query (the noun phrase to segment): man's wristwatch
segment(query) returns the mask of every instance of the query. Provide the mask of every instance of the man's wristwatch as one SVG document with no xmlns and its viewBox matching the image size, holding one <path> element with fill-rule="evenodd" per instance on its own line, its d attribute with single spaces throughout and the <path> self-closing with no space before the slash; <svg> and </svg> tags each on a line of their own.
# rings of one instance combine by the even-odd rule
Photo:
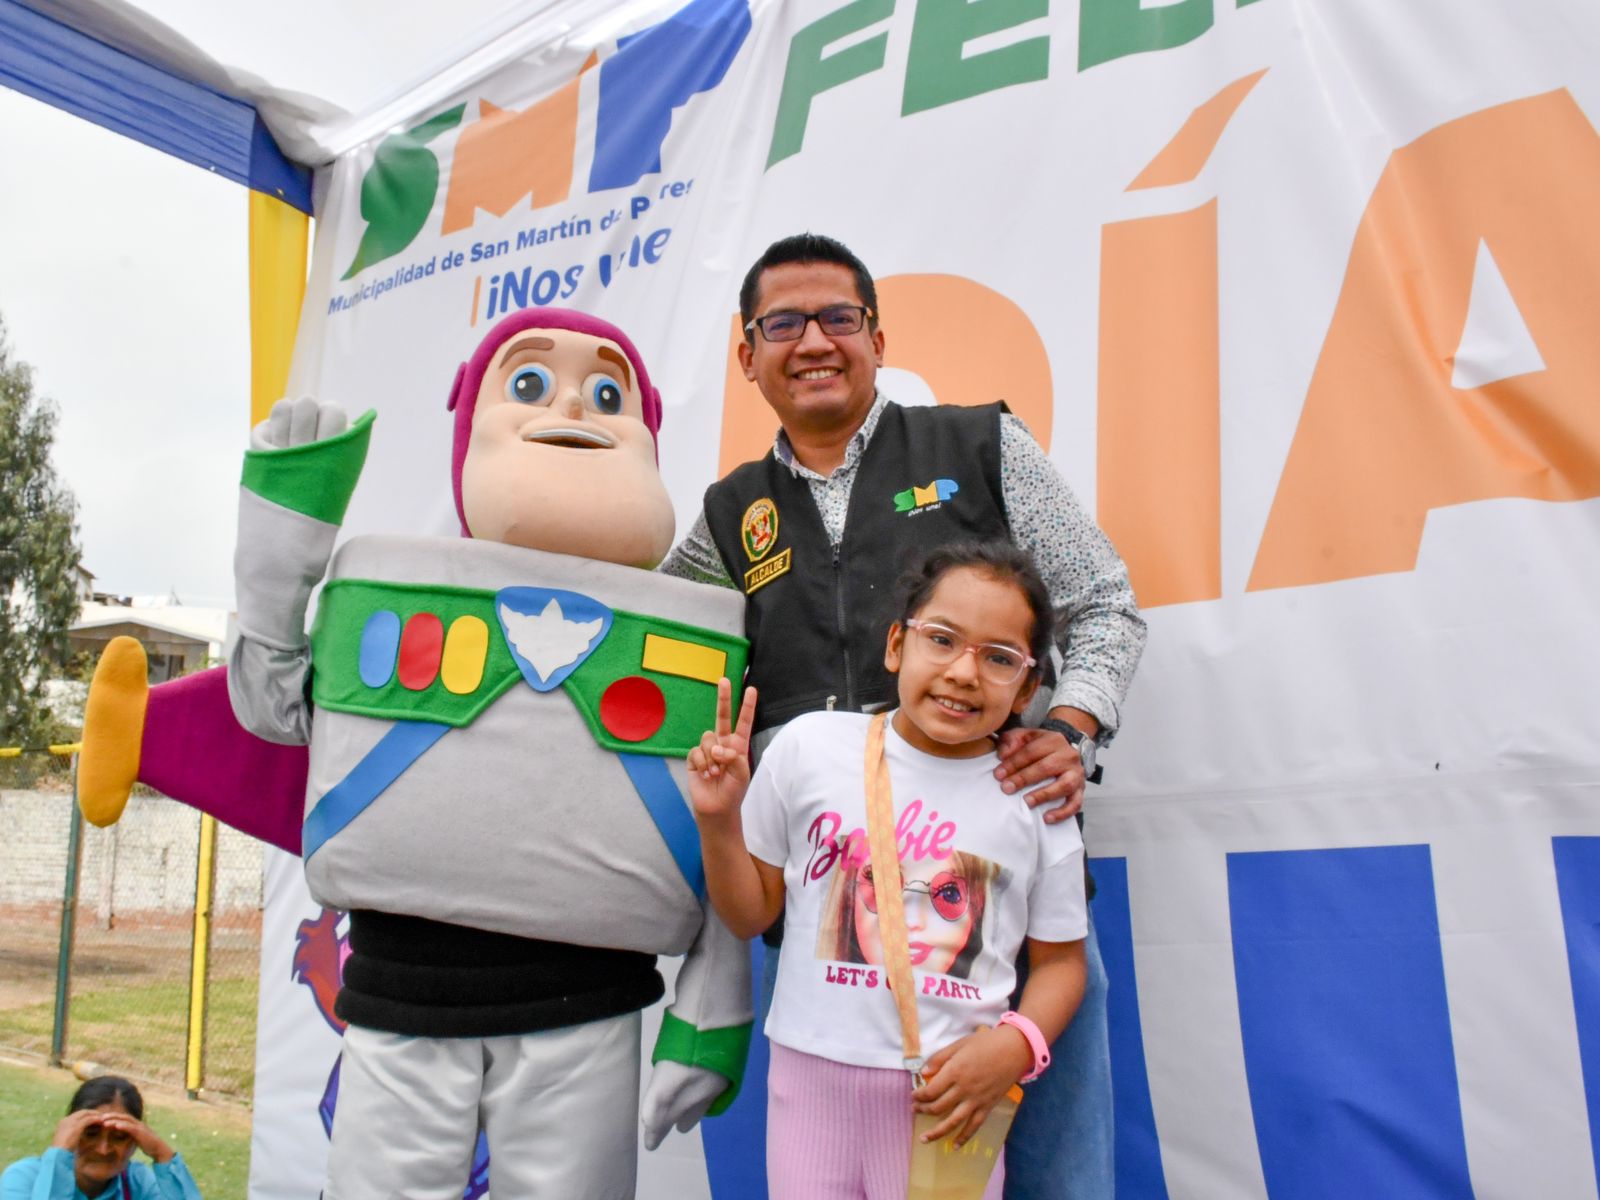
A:
<svg viewBox="0 0 1600 1200">
<path fill-rule="evenodd" d="M 1078 750 L 1083 766 L 1087 782 L 1099 784 L 1104 771 L 1096 764 L 1096 755 L 1099 744 L 1095 738 L 1062 719 L 1053 717 L 1048 717 L 1040 723 L 1039 728 L 1059 732 Z"/>
</svg>

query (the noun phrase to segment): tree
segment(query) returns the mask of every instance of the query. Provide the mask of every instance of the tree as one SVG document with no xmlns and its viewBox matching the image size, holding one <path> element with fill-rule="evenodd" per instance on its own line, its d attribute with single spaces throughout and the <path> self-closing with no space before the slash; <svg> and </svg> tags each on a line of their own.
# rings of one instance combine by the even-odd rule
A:
<svg viewBox="0 0 1600 1200">
<path fill-rule="evenodd" d="M 57 417 L 55 405 L 34 395 L 33 368 L 14 357 L 0 318 L 0 746 L 36 745 L 45 733 L 50 717 L 44 701 L 44 679 L 65 666 L 68 656 L 67 630 L 80 611 L 75 585 L 81 552 L 76 535 L 76 502 L 69 489 L 57 479 L 51 460 Z"/>
</svg>

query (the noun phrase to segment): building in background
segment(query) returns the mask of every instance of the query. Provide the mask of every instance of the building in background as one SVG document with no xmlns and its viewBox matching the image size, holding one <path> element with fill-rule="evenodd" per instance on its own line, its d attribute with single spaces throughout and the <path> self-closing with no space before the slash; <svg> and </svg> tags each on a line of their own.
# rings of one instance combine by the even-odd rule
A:
<svg viewBox="0 0 1600 1200">
<path fill-rule="evenodd" d="M 173 597 L 155 600 L 143 598 L 115 598 L 96 592 L 96 599 L 84 603 L 78 621 L 69 629 L 69 641 L 74 653 L 87 652 L 95 660 L 112 637 L 124 635 L 136 638 L 144 645 L 149 661 L 151 684 L 176 678 L 220 660 L 231 629 L 233 614 L 225 609 L 183 605 Z"/>
</svg>

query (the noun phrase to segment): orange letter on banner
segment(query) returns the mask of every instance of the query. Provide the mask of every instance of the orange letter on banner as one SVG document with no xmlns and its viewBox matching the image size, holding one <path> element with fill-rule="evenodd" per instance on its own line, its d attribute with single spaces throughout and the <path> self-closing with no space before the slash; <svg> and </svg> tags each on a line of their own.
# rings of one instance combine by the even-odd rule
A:
<svg viewBox="0 0 1600 1200">
<path fill-rule="evenodd" d="M 1211 599 L 1221 596 L 1217 204 L 1214 200 L 1193 211 L 1105 225 L 1102 236 L 1099 366 L 1098 520 L 1123 556 L 1141 608 Z"/>
<path fill-rule="evenodd" d="M 1600 139 L 1568 92 L 1561 90 L 1497 106 L 1444 124 L 1392 154 L 1358 229 L 1346 277 L 1248 584 L 1250 590 L 1310 584 L 1413 569 L 1430 509 L 1504 496 L 1573 501 L 1600 495 L 1600 228 Z M 1480 241 L 1487 245 L 1547 368 L 1477 386 L 1452 387 L 1453 360 L 1464 329 Z"/>
<path fill-rule="evenodd" d="M 1182 128 L 1129 186 L 1128 191 L 1175 185 L 1193 180 L 1205 165 L 1225 129 L 1240 105 L 1268 70 L 1263 69 L 1238 80 L 1224 88 L 1208 101 L 1194 109 Z"/>
<path fill-rule="evenodd" d="M 1215 200 L 1193 211 L 1106 225 L 1102 235 L 1099 377 L 1098 518 L 1126 560 L 1136 594 L 1144 607 L 1213 599 L 1221 596 L 1220 427 L 1217 206 Z M 1240 78 L 1194 109 L 1180 130 L 1129 186 L 1129 191 L 1191 182 L 1204 167 L 1240 104 L 1266 73 L 1264 69 Z"/>
<path fill-rule="evenodd" d="M 535 209 L 563 202 L 570 195 L 575 150 L 580 78 L 598 60 L 592 54 L 576 78 L 522 113 L 500 108 L 487 100 L 480 100 L 480 119 L 460 132 L 454 149 L 441 229 L 446 234 L 471 227 L 478 208 L 503 217 L 523 198 L 530 198 L 530 207 Z"/>
<path fill-rule="evenodd" d="M 939 403 L 977 405 L 1003 399 L 1048 451 L 1053 413 L 1051 378 L 1045 347 L 1028 315 L 1010 299 L 972 280 L 957 276 L 931 274 L 891 276 L 876 281 L 880 310 L 887 315 L 885 365 L 919 374 Z M 746 380 L 736 358 L 737 346 L 744 336 L 737 312 L 730 323 L 718 478 L 745 462 L 763 457 L 770 448 L 778 427 L 777 418 L 754 385 Z"/>
</svg>

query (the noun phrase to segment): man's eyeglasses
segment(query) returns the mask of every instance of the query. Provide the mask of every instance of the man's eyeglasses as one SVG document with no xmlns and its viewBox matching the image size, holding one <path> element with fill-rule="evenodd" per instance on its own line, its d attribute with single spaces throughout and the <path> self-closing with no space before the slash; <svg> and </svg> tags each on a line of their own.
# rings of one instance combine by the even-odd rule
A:
<svg viewBox="0 0 1600 1200">
<path fill-rule="evenodd" d="M 969 884 L 965 878 L 950 871 L 937 873 L 930 881 L 914 880 L 904 884 L 903 892 L 926 894 L 934 910 L 945 921 L 953 922 L 963 918 L 968 906 Z M 878 911 L 876 891 L 870 865 L 863 867 L 857 886 L 864 905 L 870 913 L 876 915 Z"/>
<path fill-rule="evenodd" d="M 939 624 L 912 619 L 904 622 L 925 658 L 935 666 L 946 666 L 968 651 L 973 652 L 978 675 L 987 682 L 999 686 L 1005 686 L 1015 682 L 1037 660 L 1014 647 L 993 643 L 970 643 L 954 630 Z"/>
<path fill-rule="evenodd" d="M 825 336 L 845 336 L 859 332 L 867 318 L 873 316 L 872 310 L 863 305 L 830 305 L 815 312 L 781 311 L 754 318 L 744 328 L 747 334 L 754 328 L 759 328 L 764 338 L 770 342 L 783 342 L 800 340 L 808 323 L 814 319 Z"/>
</svg>

